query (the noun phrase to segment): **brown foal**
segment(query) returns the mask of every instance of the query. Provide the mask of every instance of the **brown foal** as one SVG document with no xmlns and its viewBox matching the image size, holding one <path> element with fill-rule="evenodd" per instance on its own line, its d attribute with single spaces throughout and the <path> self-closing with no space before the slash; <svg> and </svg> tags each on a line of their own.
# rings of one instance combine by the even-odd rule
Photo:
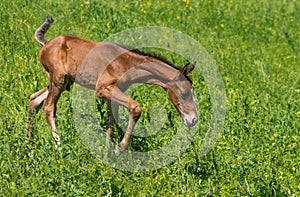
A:
<svg viewBox="0 0 300 197">
<path fill-rule="evenodd" d="M 198 122 L 197 113 L 194 101 L 193 88 L 191 79 L 186 75 L 194 69 L 195 64 L 187 64 L 181 68 L 177 68 L 167 61 L 137 50 L 129 50 L 118 44 L 106 42 L 95 42 L 87 40 L 71 35 L 61 35 L 49 41 L 44 40 L 44 35 L 53 22 L 52 17 L 48 16 L 45 21 L 37 30 L 35 34 L 36 40 L 43 46 L 39 54 L 39 59 L 45 70 L 50 81 L 50 85 L 31 95 L 28 117 L 27 134 L 27 138 L 31 139 L 31 119 L 34 113 L 36 113 L 43 107 L 47 123 L 51 128 L 53 137 L 57 143 L 60 143 L 60 138 L 57 132 L 55 120 L 56 114 L 56 105 L 62 91 L 69 90 L 71 85 L 75 82 L 83 86 L 91 89 L 95 89 L 97 97 L 107 100 L 109 111 L 111 101 L 128 109 L 130 114 L 127 130 L 119 145 L 119 149 L 126 149 L 129 144 L 133 129 L 141 114 L 140 104 L 136 101 L 126 96 L 123 92 L 133 83 L 139 83 L 154 84 L 160 86 L 165 89 L 171 101 L 181 116 L 185 125 L 189 127 L 193 126 Z M 111 117 L 108 117 L 107 132 L 107 138 L 111 138 L 113 134 Z"/>
</svg>

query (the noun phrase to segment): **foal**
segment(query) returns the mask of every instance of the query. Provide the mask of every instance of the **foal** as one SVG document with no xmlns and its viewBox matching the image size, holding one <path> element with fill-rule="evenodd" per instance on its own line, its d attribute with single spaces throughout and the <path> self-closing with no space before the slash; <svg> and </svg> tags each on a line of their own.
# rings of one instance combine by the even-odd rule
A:
<svg viewBox="0 0 300 197">
<path fill-rule="evenodd" d="M 128 109 L 130 114 L 127 130 L 119 145 L 119 149 L 126 149 L 129 144 L 133 129 L 141 114 L 140 104 L 136 101 L 126 96 L 123 92 L 133 83 L 139 83 L 154 84 L 160 86 L 165 89 L 171 101 L 181 116 L 185 125 L 189 127 L 193 126 L 198 122 L 197 113 L 194 101 L 193 88 L 191 79 L 187 75 L 194 69 L 195 64 L 188 64 L 179 69 L 166 61 L 137 50 L 131 51 L 120 45 L 114 43 L 104 42 L 95 42 L 87 40 L 71 35 L 61 35 L 49 41 L 44 39 L 44 35 L 53 22 L 53 18 L 48 16 L 45 21 L 37 30 L 35 34 L 36 40 L 43 46 L 39 54 L 39 59 L 45 70 L 50 81 L 50 85 L 31 95 L 28 115 L 27 138 L 31 139 L 31 119 L 34 113 L 36 113 L 43 107 L 47 123 L 51 127 L 53 139 L 59 144 L 61 139 L 57 133 L 55 120 L 56 114 L 56 105 L 61 93 L 65 90 L 70 90 L 70 86 L 75 82 L 87 88 L 95 89 L 96 96 L 107 101 L 109 112 L 111 101 Z M 111 138 L 113 134 L 111 117 L 108 117 L 107 130 L 107 138 Z"/>
</svg>

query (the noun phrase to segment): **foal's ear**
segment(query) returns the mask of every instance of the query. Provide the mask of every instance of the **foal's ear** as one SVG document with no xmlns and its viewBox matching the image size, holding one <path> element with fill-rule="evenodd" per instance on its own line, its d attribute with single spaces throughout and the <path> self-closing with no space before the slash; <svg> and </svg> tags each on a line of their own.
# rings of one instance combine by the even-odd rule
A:
<svg viewBox="0 0 300 197">
<path fill-rule="evenodd" d="M 196 60 L 193 64 L 189 63 L 188 63 L 182 68 L 181 69 L 181 73 L 186 76 L 195 68 L 196 62 Z"/>
</svg>

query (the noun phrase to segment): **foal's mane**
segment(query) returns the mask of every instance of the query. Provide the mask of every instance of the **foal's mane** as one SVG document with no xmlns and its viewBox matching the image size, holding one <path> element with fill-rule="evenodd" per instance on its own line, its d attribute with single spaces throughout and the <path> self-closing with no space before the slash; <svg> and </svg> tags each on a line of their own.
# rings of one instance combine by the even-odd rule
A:
<svg viewBox="0 0 300 197">
<path fill-rule="evenodd" d="M 130 46 L 126 46 L 116 43 L 115 44 L 122 48 L 130 51 L 137 54 L 150 57 L 154 58 L 165 63 L 171 67 L 181 72 L 181 70 L 182 68 L 176 66 L 165 58 L 165 57 L 162 56 L 151 52 L 147 52 Z M 192 85 L 192 81 L 190 77 L 186 75 L 185 74 L 185 79 L 187 79 Z"/>
<path fill-rule="evenodd" d="M 163 62 L 175 69 L 178 70 L 180 70 L 180 68 L 175 65 L 168 60 L 164 57 L 155 53 L 151 52 L 147 52 L 140 49 L 135 48 L 130 46 L 127 46 L 115 43 L 116 44 L 122 48 L 130 51 L 137 54 L 150 57 L 154 58 Z"/>
</svg>

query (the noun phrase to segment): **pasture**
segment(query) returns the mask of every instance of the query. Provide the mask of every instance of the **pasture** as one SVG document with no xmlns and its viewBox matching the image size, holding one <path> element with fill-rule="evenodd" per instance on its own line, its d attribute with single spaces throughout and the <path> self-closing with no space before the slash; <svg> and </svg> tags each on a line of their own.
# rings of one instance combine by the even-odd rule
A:
<svg viewBox="0 0 300 197">
<path fill-rule="evenodd" d="M 178 1 L 165 0 L 133 1 L 126 0 L 118 1 L 40 1 L 18 0 L 14 1 L 2 0 L 0 4 L 1 21 L 0 26 L 0 157 L 0 196 L 7 196 L 300 196 L 300 30 L 300 2 L 295 0 L 285 1 L 254 0 Z M 195 74 L 191 75 L 199 101 L 199 129 L 192 144 L 170 164 L 157 169 L 140 172 L 123 171 L 112 167 L 95 157 L 81 141 L 74 122 L 72 100 L 72 91 L 63 93 L 58 103 L 57 116 L 58 133 L 61 137 L 61 145 L 57 146 L 53 140 L 42 111 L 34 119 L 34 139 L 28 143 L 24 143 L 27 119 L 27 113 L 30 95 L 48 85 L 48 79 L 38 59 L 38 52 L 41 48 L 34 38 L 34 33 L 44 20 L 47 14 L 52 15 L 55 21 L 45 36 L 48 40 L 60 34 L 72 34 L 92 40 L 101 41 L 118 32 L 139 26 L 158 26 L 171 28 L 183 32 L 198 41 L 216 62 L 225 87 L 227 111 L 223 130 L 213 149 L 203 157 L 199 155 L 200 145 L 209 127 L 210 117 L 211 98 L 203 77 Z M 149 122 L 149 106 L 158 101 L 164 106 L 169 115 L 161 131 L 150 137 L 134 137 L 130 149 L 140 151 L 151 151 L 171 140 L 176 132 L 176 126 L 180 121 L 175 109 L 168 100 L 164 91 L 156 87 L 139 86 L 133 96 L 142 104 L 143 114 L 139 124 Z M 185 60 L 175 54 L 164 50 L 152 49 L 177 65 L 182 65 Z M 99 125 L 105 125 L 106 110 L 102 101 L 97 99 Z"/>
</svg>

